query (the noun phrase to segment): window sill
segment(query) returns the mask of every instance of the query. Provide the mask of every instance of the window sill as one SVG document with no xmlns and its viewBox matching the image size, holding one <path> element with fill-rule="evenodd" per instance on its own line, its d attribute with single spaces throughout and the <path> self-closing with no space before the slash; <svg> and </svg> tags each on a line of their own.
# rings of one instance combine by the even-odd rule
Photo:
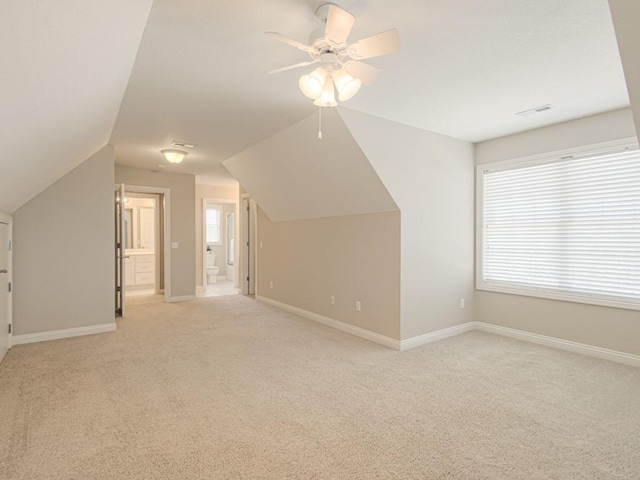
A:
<svg viewBox="0 0 640 480">
<path fill-rule="evenodd" d="M 640 303 L 632 300 L 627 301 L 610 297 L 603 297 L 588 295 L 582 295 L 570 293 L 554 292 L 541 289 L 529 288 L 525 288 L 481 282 L 477 282 L 476 286 L 476 290 L 525 296 L 569 302 L 632 310 L 640 310 Z"/>
</svg>

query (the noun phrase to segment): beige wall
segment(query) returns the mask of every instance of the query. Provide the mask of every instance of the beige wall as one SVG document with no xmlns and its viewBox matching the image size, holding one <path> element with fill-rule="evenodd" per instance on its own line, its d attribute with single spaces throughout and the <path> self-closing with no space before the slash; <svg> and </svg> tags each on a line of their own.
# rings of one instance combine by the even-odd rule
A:
<svg viewBox="0 0 640 480">
<path fill-rule="evenodd" d="M 346 109 L 340 109 L 340 114 L 401 211 L 401 262 L 402 266 L 401 295 L 401 327 L 403 340 L 431 332 L 465 323 L 473 320 L 474 226 L 474 165 L 472 144 L 464 141 Z M 459 308 L 462 297 L 466 303 L 466 309 Z"/>
<path fill-rule="evenodd" d="M 640 355 L 640 312 L 628 310 L 483 291 L 476 291 L 476 320 L 590 345 Z M 480 164 L 532 155 L 635 136 L 635 129 L 630 109 L 624 109 L 513 135 L 476 144 L 476 162 Z"/>
<path fill-rule="evenodd" d="M 113 146 L 106 146 L 13 213 L 14 258 L 13 291 L 14 333 L 18 335 L 71 328 L 114 323 L 114 160 Z"/>
<path fill-rule="evenodd" d="M 179 248 L 171 250 L 171 297 L 189 297 L 195 295 L 195 247 L 196 243 L 195 204 L 195 176 L 186 174 L 163 172 L 156 172 L 117 165 L 115 169 L 115 183 L 124 183 L 128 185 L 170 188 L 171 193 L 170 214 L 171 242 L 178 242 Z"/>
<path fill-rule="evenodd" d="M 396 212 L 356 215 L 286 222 L 272 222 L 263 211 L 258 212 L 258 241 L 263 243 L 258 250 L 258 295 L 306 310 L 396 339 L 400 338 L 400 214 Z M 362 312 L 356 312 L 355 306 L 356 299 L 362 302 Z M 330 295 L 337 297 L 335 305 L 330 304 Z M 273 282 L 273 290 L 269 286 L 269 282 Z"/>
<path fill-rule="evenodd" d="M 203 199 L 214 199 L 232 201 L 237 203 L 239 200 L 239 187 L 230 187 L 196 184 L 196 192 L 195 207 L 196 217 L 195 221 L 196 233 L 196 286 L 203 286 L 203 253 L 205 249 L 203 245 L 203 213 L 202 211 Z M 219 275 L 226 275 L 225 255 L 224 246 L 220 246 L 215 248 L 216 256 L 216 266 L 220 267 Z M 223 214 L 223 231 L 224 233 L 226 226 L 224 223 L 227 220 Z M 229 208 L 227 204 L 222 204 L 224 208 Z"/>
</svg>

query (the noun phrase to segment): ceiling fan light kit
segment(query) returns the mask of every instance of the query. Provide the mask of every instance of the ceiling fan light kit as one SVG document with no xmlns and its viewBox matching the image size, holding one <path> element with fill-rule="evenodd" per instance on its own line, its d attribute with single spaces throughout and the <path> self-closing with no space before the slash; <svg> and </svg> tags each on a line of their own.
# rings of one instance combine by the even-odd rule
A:
<svg viewBox="0 0 640 480">
<path fill-rule="evenodd" d="M 359 60 L 395 53 L 400 49 L 400 42 L 397 30 L 393 29 L 368 37 L 351 44 L 347 44 L 347 39 L 355 22 L 355 17 L 334 3 L 327 3 L 320 6 L 315 13 L 323 25 L 311 34 L 308 45 L 274 32 L 265 32 L 268 36 L 306 52 L 312 60 L 273 70 L 267 73 L 275 73 L 319 63 L 321 65 L 308 74 L 302 75 L 299 80 L 299 87 L 303 94 L 314 101 L 314 105 L 322 107 L 333 107 L 337 105 L 334 94 L 337 89 L 339 101 L 346 101 L 356 95 L 362 84 L 371 85 L 380 72 L 380 70 Z"/>
</svg>

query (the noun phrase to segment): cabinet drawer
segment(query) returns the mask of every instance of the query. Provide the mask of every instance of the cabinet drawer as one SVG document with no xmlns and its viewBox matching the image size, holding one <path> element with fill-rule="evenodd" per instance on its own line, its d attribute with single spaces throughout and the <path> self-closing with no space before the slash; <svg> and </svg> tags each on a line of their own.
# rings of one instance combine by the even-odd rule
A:
<svg viewBox="0 0 640 480">
<path fill-rule="evenodd" d="M 124 278 L 125 286 L 131 286 L 135 285 L 135 276 L 133 271 L 133 267 L 129 267 L 131 268 L 125 268 L 125 274 Z"/>
<path fill-rule="evenodd" d="M 135 263 L 139 264 L 144 263 L 154 263 L 154 255 L 152 254 L 145 254 L 143 255 L 136 255 L 135 258 Z"/>
<path fill-rule="evenodd" d="M 154 263 L 140 263 L 135 265 L 135 272 L 138 273 L 153 272 L 154 270 Z"/>
<path fill-rule="evenodd" d="M 138 285 L 146 285 L 153 284 L 155 280 L 154 275 L 153 273 L 148 273 L 144 272 L 146 273 L 136 273 L 135 276 L 135 284 Z"/>
</svg>

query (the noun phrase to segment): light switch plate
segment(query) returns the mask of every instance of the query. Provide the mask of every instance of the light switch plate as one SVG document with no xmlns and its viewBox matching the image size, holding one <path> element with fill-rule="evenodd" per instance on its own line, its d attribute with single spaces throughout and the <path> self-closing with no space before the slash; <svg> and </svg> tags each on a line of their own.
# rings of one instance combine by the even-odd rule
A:
<svg viewBox="0 0 640 480">
<path fill-rule="evenodd" d="M 172 242 L 171 244 L 171 248 L 174 249 L 178 249 L 179 247 L 179 242 Z"/>
</svg>

